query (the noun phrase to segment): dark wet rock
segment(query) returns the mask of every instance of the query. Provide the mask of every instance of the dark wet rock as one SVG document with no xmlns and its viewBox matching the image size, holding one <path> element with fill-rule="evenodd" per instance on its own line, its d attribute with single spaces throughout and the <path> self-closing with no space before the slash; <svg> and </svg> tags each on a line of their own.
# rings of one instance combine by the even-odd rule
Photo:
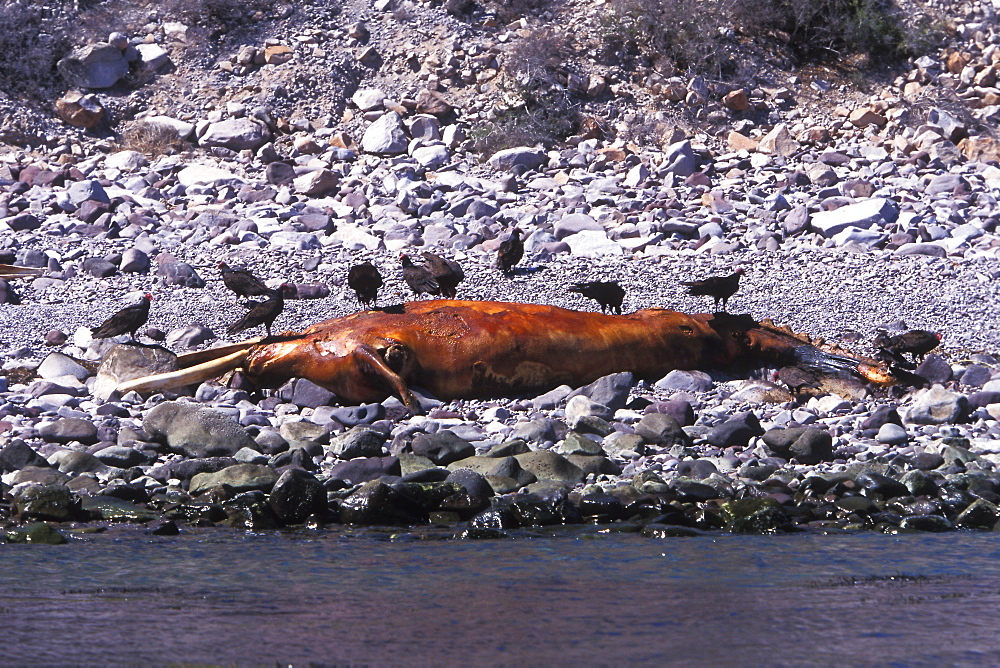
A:
<svg viewBox="0 0 1000 668">
<path fill-rule="evenodd" d="M 930 354 L 920 363 L 915 372 L 916 374 L 930 383 L 945 383 L 952 379 L 953 372 L 950 365 L 942 356 L 935 354 Z"/>
<path fill-rule="evenodd" d="M 562 486 L 545 486 L 537 491 L 505 497 L 509 502 L 520 526 L 544 526 L 579 523 L 581 518 L 575 505 L 569 502 L 567 490 Z"/>
<path fill-rule="evenodd" d="M 938 486 L 933 477 L 929 475 L 924 471 L 919 469 L 915 469 L 906 472 L 899 480 L 906 488 L 910 495 L 917 497 L 920 496 L 935 496 L 938 491 Z"/>
<path fill-rule="evenodd" d="M 269 492 L 277 481 L 279 475 L 270 466 L 254 464 L 236 464 L 214 472 L 199 473 L 192 477 L 189 488 L 189 492 L 193 497 L 219 486 L 225 485 L 237 492 L 256 490 Z"/>
<path fill-rule="evenodd" d="M 150 535 L 165 536 L 174 536 L 179 535 L 180 530 L 176 522 L 169 520 L 163 521 L 155 521 L 148 525 L 148 532 Z"/>
<path fill-rule="evenodd" d="M 492 499 L 491 506 L 473 517 L 469 524 L 470 531 L 501 531 L 515 529 L 520 526 L 520 520 L 508 497 L 497 497 Z"/>
<path fill-rule="evenodd" d="M 473 471 L 487 478 L 494 477 L 501 477 L 513 479 L 518 486 L 528 485 L 538 479 L 532 472 L 525 469 L 517 458 L 523 455 L 504 457 L 492 457 L 476 456 L 463 459 L 449 464 L 447 468 L 451 471 L 466 469 Z"/>
<path fill-rule="evenodd" d="M 226 514 L 225 524 L 230 527 L 255 531 L 271 530 L 280 527 L 281 523 L 268 501 L 267 495 L 262 490 L 249 490 L 237 494 L 223 502 L 222 506 Z"/>
<path fill-rule="evenodd" d="M 446 466 L 451 463 L 475 455 L 475 446 L 448 429 L 443 429 L 432 434 L 420 433 L 413 438 L 410 446 L 413 453 L 418 455 L 425 456 L 438 466 Z"/>
<path fill-rule="evenodd" d="M 102 464 L 119 468 L 129 468 L 148 464 L 155 460 L 155 458 L 139 450 L 128 447 L 113 445 L 97 452 L 95 455 Z"/>
<path fill-rule="evenodd" d="M 72 418 L 63 418 L 47 423 L 43 423 L 39 428 L 39 436 L 49 442 L 62 443 L 67 443 L 75 441 L 86 444 L 92 444 L 97 442 L 97 426 L 88 419 Z"/>
<path fill-rule="evenodd" d="M 958 527 L 981 529 L 992 529 L 996 524 L 1000 515 L 1000 510 L 997 505 L 984 499 L 980 498 L 972 503 L 956 517 L 955 523 Z"/>
<path fill-rule="evenodd" d="M 695 480 L 703 480 L 713 474 L 718 472 L 717 467 L 711 461 L 704 459 L 689 460 L 682 461 L 677 464 L 675 471 L 678 476 L 689 478 Z"/>
<path fill-rule="evenodd" d="M 838 499 L 834 505 L 841 510 L 850 513 L 855 513 L 861 515 L 868 515 L 878 511 L 878 506 L 871 500 L 866 497 L 860 496 L 849 496 Z"/>
<path fill-rule="evenodd" d="M 13 471 L 18 471 L 26 467 L 48 467 L 49 463 L 22 439 L 15 438 L 9 440 L 0 451 L 0 473 L 5 473 Z"/>
<path fill-rule="evenodd" d="M 928 471 L 936 469 L 944 465 L 944 459 L 939 453 L 925 452 L 914 455 L 911 459 L 911 465 L 916 469 L 923 471 Z"/>
<path fill-rule="evenodd" d="M 15 528 L 5 531 L 6 542 L 14 544 L 20 544 L 25 543 L 55 545 L 68 543 L 66 537 L 57 530 L 44 522 L 38 522 Z"/>
<path fill-rule="evenodd" d="M 749 463 L 739 467 L 738 474 L 740 477 L 759 482 L 766 480 L 778 470 L 779 466 L 771 464 L 753 464 Z M 828 487 L 824 486 L 822 492 Z M 819 478 L 814 479 L 819 480 Z"/>
<path fill-rule="evenodd" d="M 518 455 L 514 457 L 523 469 L 531 473 L 539 480 L 555 480 L 571 484 L 575 484 L 584 481 L 584 472 L 563 456 L 550 451 L 534 451 Z"/>
<path fill-rule="evenodd" d="M 682 537 L 695 537 L 707 535 L 705 532 L 691 527 L 652 523 L 644 526 L 640 532 L 643 537 L 658 539 Z"/>
<path fill-rule="evenodd" d="M 299 524 L 303 522 L 311 515 L 323 515 L 327 507 L 327 493 L 321 482 L 312 474 L 298 469 L 287 469 L 281 473 L 271 490 L 268 500 L 278 519 L 285 525 Z"/>
<path fill-rule="evenodd" d="M 730 531 L 737 533 L 766 534 L 775 533 L 785 530 L 789 522 L 789 517 L 777 501 L 769 497 L 751 498 L 730 501 L 722 504 L 721 509 L 722 516 Z"/>
<path fill-rule="evenodd" d="M 280 433 L 278 429 L 266 427 L 261 429 L 254 438 L 260 452 L 269 456 L 278 454 L 289 450 L 289 443 Z"/>
<path fill-rule="evenodd" d="M 43 485 L 56 484 L 66 484 L 71 477 L 53 468 L 46 468 L 35 466 L 26 466 L 12 474 L 10 480 L 10 485 L 14 486 L 26 483 L 31 483 Z"/>
<path fill-rule="evenodd" d="M 937 515 L 915 515 L 903 518 L 900 524 L 900 528 L 928 532 L 945 532 L 953 530 L 954 526 L 944 517 Z"/>
<path fill-rule="evenodd" d="M 683 429 L 677 420 L 671 416 L 664 413 L 654 413 L 646 413 L 634 427 L 636 433 L 649 443 L 667 448 L 676 446 L 689 447 L 693 444 L 692 439 Z"/>
<path fill-rule="evenodd" d="M 779 457 L 789 460 L 795 458 L 800 464 L 811 465 L 826 461 L 832 461 L 835 457 L 832 445 L 832 437 L 829 432 L 821 429 L 807 427 L 772 430 L 763 434 L 762 439 L 769 449 Z"/>
<path fill-rule="evenodd" d="M 440 509 L 442 502 L 453 495 L 466 492 L 459 483 L 445 482 L 404 482 L 400 481 L 391 485 L 392 488 L 414 502 L 425 511 L 429 513 Z"/>
<path fill-rule="evenodd" d="M 862 422 L 861 427 L 864 430 L 877 430 L 888 423 L 894 424 L 899 426 L 903 425 L 902 419 L 894 406 L 888 405 L 880 405 Z"/>
<path fill-rule="evenodd" d="M 189 457 L 198 458 L 233 455 L 244 447 L 258 451 L 256 443 L 242 426 L 227 415 L 217 411 L 192 404 L 177 402 L 163 402 L 147 412 L 143 420 L 143 429 L 154 439 L 165 443 L 172 449 Z"/>
<path fill-rule="evenodd" d="M 644 409 L 644 413 L 661 413 L 672 417 L 682 426 L 689 426 L 694 424 L 695 420 L 695 416 L 693 408 L 689 402 L 683 399 L 674 398 L 667 401 L 657 402 L 652 403 Z"/>
<path fill-rule="evenodd" d="M 596 522 L 610 522 L 626 518 L 625 505 L 620 498 L 610 494 L 601 492 L 599 493 L 588 493 L 579 496 L 576 502 L 579 514 L 585 518 L 590 518 Z M 571 493 L 570 498 L 574 497 Z"/>
<path fill-rule="evenodd" d="M 296 447 L 271 457 L 267 462 L 272 468 L 279 469 L 290 467 L 306 471 L 314 471 L 320 469 L 314 458 L 310 453 L 308 449 Z"/>
<path fill-rule="evenodd" d="M 340 522 L 347 524 L 370 525 L 406 525 L 427 522 L 427 513 L 413 500 L 382 482 L 374 480 L 365 483 L 357 490 L 340 502 Z"/>
<path fill-rule="evenodd" d="M 622 467 L 607 457 L 591 455 L 571 454 L 573 455 L 566 455 L 566 459 L 572 464 L 577 467 L 583 472 L 585 476 L 592 475 L 620 475 L 622 472 Z"/>
<path fill-rule="evenodd" d="M 678 500 L 684 503 L 698 503 L 720 498 L 720 493 L 716 488 L 710 485 L 694 480 L 680 478 L 676 478 L 670 481 L 669 486 Z"/>
<path fill-rule="evenodd" d="M 865 472 L 857 476 L 855 481 L 863 491 L 865 495 L 874 500 L 883 500 L 901 496 L 906 496 L 910 494 L 908 487 L 901 482 L 893 479 L 885 475 L 875 472 Z"/>
<path fill-rule="evenodd" d="M 749 411 L 737 414 L 720 424 L 715 426 L 705 437 L 706 441 L 712 445 L 722 448 L 737 446 L 746 447 L 752 437 L 763 435 L 764 431 L 757 417 L 753 412 Z"/>
<path fill-rule="evenodd" d="M 105 470 L 106 466 L 95 456 L 85 451 L 67 450 L 63 450 L 52 454 L 49 459 L 50 463 L 58 468 L 59 472 L 70 474 L 96 472 Z"/>
<path fill-rule="evenodd" d="M 493 446 L 482 455 L 486 457 L 507 457 L 525 453 L 532 450 L 522 438 L 513 438 Z"/>
<path fill-rule="evenodd" d="M 608 375 L 600 378 L 577 391 L 595 402 L 613 410 L 617 410 L 625 407 L 634 379 L 633 374 L 629 372 L 622 372 Z"/>
<path fill-rule="evenodd" d="M 382 457 L 360 457 L 345 461 L 336 462 L 330 470 L 330 478 L 344 480 L 356 484 L 375 480 L 384 476 L 399 476 L 401 472 L 399 458 L 395 456 L 386 456 Z"/>
<path fill-rule="evenodd" d="M 445 480 L 447 482 L 459 484 L 464 490 L 470 494 L 488 499 L 494 495 L 493 489 L 486 480 L 484 476 L 474 471 L 467 469 L 461 469 L 449 472 Z"/>
<path fill-rule="evenodd" d="M 160 519 L 158 513 L 126 500 L 108 496 L 92 496 L 81 499 L 82 509 L 87 513 L 91 520 L 98 520 L 118 522 L 144 523 Z"/>
<path fill-rule="evenodd" d="M 210 457 L 208 458 L 190 459 L 175 461 L 159 466 L 151 468 L 147 473 L 150 477 L 164 482 L 172 477 L 188 483 L 197 473 L 210 473 L 219 471 L 237 463 L 232 457 Z"/>
<path fill-rule="evenodd" d="M 63 484 L 36 484 L 17 488 L 13 494 L 13 512 L 22 519 L 32 519 L 54 521 L 68 521 L 80 515 L 80 500 Z"/>
<path fill-rule="evenodd" d="M 348 460 L 361 457 L 377 458 L 383 454 L 383 447 L 386 440 L 386 434 L 363 425 L 357 425 L 344 433 L 332 438 L 330 442 L 329 452 L 340 459 Z"/>
</svg>

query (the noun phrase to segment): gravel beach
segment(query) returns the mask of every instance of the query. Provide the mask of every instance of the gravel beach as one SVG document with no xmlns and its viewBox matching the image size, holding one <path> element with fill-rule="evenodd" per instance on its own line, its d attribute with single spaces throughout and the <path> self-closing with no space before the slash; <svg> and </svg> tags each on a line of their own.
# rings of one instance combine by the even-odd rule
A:
<svg viewBox="0 0 1000 668">
<path fill-rule="evenodd" d="M 344 123 L 293 123 L 265 105 L 231 103 L 175 117 L 151 106 L 136 121 L 170 129 L 184 149 L 145 153 L 78 133 L 47 146 L 10 146 L 0 152 L 0 262 L 37 268 L 38 276 L 0 282 L 0 515 L 9 542 L 59 541 L 72 522 L 132 521 L 164 534 L 192 525 L 263 529 L 299 524 L 448 524 L 462 537 L 493 537 L 520 525 L 615 521 L 660 537 L 718 530 L 765 533 L 806 529 L 918 530 L 991 529 L 1000 517 L 1000 147 L 986 130 L 1000 114 L 995 86 L 1000 34 L 985 20 L 953 36 L 967 49 L 958 63 L 949 49 L 917 59 L 878 94 L 863 96 L 845 88 L 823 108 L 787 105 L 788 96 L 763 87 L 743 101 L 694 77 L 678 101 L 730 122 L 730 131 L 710 134 L 675 127 L 650 145 L 580 134 L 558 147 L 523 146 L 475 156 L 466 135 L 481 112 L 449 103 L 445 85 L 396 90 L 376 76 L 344 93 Z M 137 338 L 182 353 L 241 340 L 223 333 L 245 310 L 222 283 L 218 263 L 249 268 L 272 288 L 295 286 L 273 329 L 292 330 L 359 310 L 346 279 L 349 267 L 369 259 L 384 276 L 379 307 L 410 300 L 398 257 L 429 250 L 459 262 L 465 272 L 458 299 L 538 303 L 596 312 L 598 304 L 566 289 L 575 282 L 615 279 L 625 290 L 624 312 L 656 307 L 691 313 L 711 311 L 711 298 L 689 296 L 681 282 L 745 271 L 728 309 L 871 357 L 875 333 L 922 329 L 941 334 L 941 344 L 894 388 L 801 389 L 778 380 L 777 369 L 679 371 L 647 380 L 619 374 L 546 393 L 468 401 L 422 396 L 423 416 L 407 412 L 396 398 L 357 407 L 302 379 L 263 393 L 245 384 L 208 381 L 179 393 L 109 395 L 97 367 L 117 341 L 91 339 L 90 329 L 146 292 L 154 295 L 149 319 Z M 276 80 L 319 55 L 268 45 L 271 60 L 232 60 L 213 75 Z M 497 247 L 517 227 L 526 252 L 509 277 L 496 268 Z M 972 111 L 933 105 L 933 93 L 957 89 Z M 921 90 L 927 97 L 918 115 L 911 99 Z M 755 103 L 764 116 L 739 115 Z"/>
</svg>

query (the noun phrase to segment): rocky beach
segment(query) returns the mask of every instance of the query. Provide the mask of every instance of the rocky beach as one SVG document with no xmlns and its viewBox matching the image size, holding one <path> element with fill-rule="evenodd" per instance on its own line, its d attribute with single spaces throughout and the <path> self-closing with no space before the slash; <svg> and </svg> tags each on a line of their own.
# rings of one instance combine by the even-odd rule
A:
<svg viewBox="0 0 1000 668">
<path fill-rule="evenodd" d="M 322 22 L 323 14 L 275 24 L 268 36 L 227 47 L 208 65 L 193 56 L 196 32 L 169 14 L 152 12 L 140 28 L 77 47 L 61 67 L 67 83 L 50 118 L 0 100 L 0 262 L 34 268 L 36 276 L 0 281 L 0 517 L 6 542 L 54 542 L 121 521 L 160 535 L 213 526 L 259 530 L 300 525 L 433 525 L 458 538 L 492 538 L 522 527 L 604 522 L 656 537 L 732 532 L 992 530 L 1000 516 L 1000 148 L 994 136 L 1000 109 L 1000 31 L 991 2 L 938 3 L 936 9 L 958 18 L 942 43 L 861 89 L 816 68 L 760 76 L 753 85 L 728 85 L 704 77 L 575 68 L 564 79 L 602 118 L 556 144 L 516 146 L 483 152 L 473 138 L 501 94 L 512 47 L 535 38 L 549 15 L 479 29 L 439 7 L 377 2 Z M 409 411 L 394 397 L 357 407 L 303 378 L 263 392 L 236 376 L 162 393 L 113 392 L 115 375 L 264 332 L 224 333 L 246 311 L 222 282 L 219 263 L 248 268 L 272 289 L 290 286 L 273 331 L 296 330 L 361 308 L 346 279 L 351 266 L 370 260 L 386 281 L 376 301 L 381 308 L 411 300 L 398 257 L 426 251 L 454 260 L 465 270 L 457 299 L 524 302 L 599 312 L 599 304 L 566 289 L 576 282 L 614 279 L 625 289 L 624 313 L 649 308 L 710 313 L 713 300 L 689 295 L 681 282 L 744 271 L 728 309 L 870 358 L 876 333 L 922 329 L 941 334 L 941 343 L 894 386 L 790 386 L 775 367 L 678 371 L 645 380 L 626 372 L 526 396 L 454 401 L 419 391 L 420 413 Z M 153 296 L 148 320 L 136 338 L 93 339 L 90 330 L 146 292 Z M 525 255 L 508 275 L 496 267 L 497 249 L 516 227 L 523 234 Z M 636 111 L 655 98 L 657 111 Z"/>
</svg>

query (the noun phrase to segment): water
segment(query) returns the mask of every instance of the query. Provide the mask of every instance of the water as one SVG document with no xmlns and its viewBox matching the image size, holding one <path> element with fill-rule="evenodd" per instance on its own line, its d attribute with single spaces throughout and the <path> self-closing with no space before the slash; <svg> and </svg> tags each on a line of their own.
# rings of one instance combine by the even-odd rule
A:
<svg viewBox="0 0 1000 668">
<path fill-rule="evenodd" d="M 630 534 L 577 530 L 559 534 L 524 534 L 519 540 L 447 541 L 426 533 L 418 540 L 375 531 L 245 534 L 212 529 L 169 538 L 148 537 L 133 529 L 115 528 L 62 546 L 0 545 L 0 664 L 187 664 L 554 665 L 923 665 L 1000 663 L 1000 534 L 719 536 L 657 540 Z"/>
</svg>

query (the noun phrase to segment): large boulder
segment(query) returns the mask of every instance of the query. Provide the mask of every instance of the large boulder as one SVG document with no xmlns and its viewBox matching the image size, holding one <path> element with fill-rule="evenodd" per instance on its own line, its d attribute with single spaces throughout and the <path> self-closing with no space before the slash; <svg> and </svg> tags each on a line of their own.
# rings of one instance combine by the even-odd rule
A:
<svg viewBox="0 0 1000 668">
<path fill-rule="evenodd" d="M 204 147 L 223 147 L 234 151 L 249 150 L 255 151 L 271 140 L 271 134 L 269 130 L 262 122 L 248 118 L 233 118 L 209 124 L 199 139 L 199 144 Z"/>
<path fill-rule="evenodd" d="M 120 383 L 146 376 L 174 371 L 178 369 L 177 358 L 175 354 L 165 348 L 158 346 L 147 346 L 128 344 L 117 344 L 105 355 L 98 370 L 92 394 L 97 398 L 106 401 Z"/>
<path fill-rule="evenodd" d="M 143 421 L 143 428 L 152 438 L 165 443 L 172 449 L 190 457 L 200 458 L 218 456 L 231 456 L 244 447 L 259 451 L 259 446 L 240 424 L 221 412 L 191 404 L 172 401 L 157 405 L 147 413 Z"/>
<path fill-rule="evenodd" d="M 57 68 L 64 79 L 70 86 L 81 88 L 103 89 L 113 86 L 129 72 L 129 66 L 122 52 L 114 46 L 104 43 L 89 45 L 75 49 L 57 63 Z"/>
</svg>

